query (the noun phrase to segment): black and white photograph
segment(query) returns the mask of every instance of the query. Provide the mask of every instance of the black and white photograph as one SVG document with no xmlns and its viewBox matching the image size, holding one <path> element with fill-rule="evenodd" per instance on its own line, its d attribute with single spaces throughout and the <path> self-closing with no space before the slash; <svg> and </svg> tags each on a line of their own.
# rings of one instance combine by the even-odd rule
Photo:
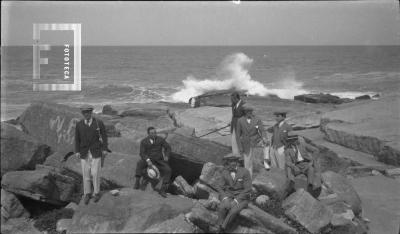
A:
<svg viewBox="0 0 400 234">
<path fill-rule="evenodd" d="M 279 1 L 1 1 L 1 234 L 26 233 L 60 234 L 67 233 L 253 233 L 276 234 L 400 234 L 400 4 L 397 0 Z"/>
</svg>

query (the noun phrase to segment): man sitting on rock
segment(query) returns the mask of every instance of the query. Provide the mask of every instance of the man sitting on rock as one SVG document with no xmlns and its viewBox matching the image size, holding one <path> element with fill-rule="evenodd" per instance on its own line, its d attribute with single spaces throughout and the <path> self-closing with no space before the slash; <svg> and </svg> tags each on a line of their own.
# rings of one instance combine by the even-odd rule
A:
<svg viewBox="0 0 400 234">
<path fill-rule="evenodd" d="M 306 188 L 311 194 L 320 195 L 316 194 L 321 187 L 321 175 L 319 163 L 314 155 L 320 151 L 318 149 L 306 143 L 303 137 L 299 136 L 292 136 L 293 140 L 288 140 L 288 144 L 285 148 L 286 170 L 287 176 L 290 181 L 294 185 L 295 181 L 295 177 L 302 174 L 307 177 L 307 183 L 308 187 Z"/>
<path fill-rule="evenodd" d="M 239 162 L 240 156 L 232 153 L 225 156 L 224 159 L 228 162 L 222 172 L 222 175 L 220 185 L 218 188 L 219 198 L 221 202 L 218 209 L 218 219 L 219 231 L 222 232 L 227 229 L 227 227 L 242 209 L 246 208 L 249 202 L 251 192 L 252 188 L 252 184 L 250 175 L 249 171 L 245 168 L 239 166 Z"/>
<path fill-rule="evenodd" d="M 147 130 L 148 136 L 141 141 L 140 146 L 140 154 L 141 160 L 139 160 L 136 166 L 136 171 L 135 175 L 136 179 L 135 182 L 134 189 L 139 189 L 140 185 L 140 179 L 144 170 L 149 166 L 150 167 L 154 164 L 160 172 L 162 177 L 162 184 L 159 194 L 164 197 L 166 197 L 166 191 L 168 187 L 171 177 L 171 169 L 168 163 L 168 159 L 171 151 L 171 148 L 164 138 L 157 136 L 156 129 L 153 127 L 149 127 Z M 162 151 L 164 148 L 165 158 Z"/>
</svg>

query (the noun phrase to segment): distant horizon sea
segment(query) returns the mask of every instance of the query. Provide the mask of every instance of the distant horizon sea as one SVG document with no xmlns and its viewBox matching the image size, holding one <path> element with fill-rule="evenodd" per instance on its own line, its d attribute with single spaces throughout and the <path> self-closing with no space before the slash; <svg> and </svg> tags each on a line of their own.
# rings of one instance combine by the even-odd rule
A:
<svg viewBox="0 0 400 234">
<path fill-rule="evenodd" d="M 291 99 L 297 94 L 322 92 L 352 98 L 360 95 L 377 93 L 381 94 L 399 92 L 400 84 L 400 46 L 143 46 L 83 46 L 81 58 L 82 64 L 82 90 L 73 92 L 58 91 L 50 92 L 32 91 L 33 50 L 32 46 L 7 46 L 1 48 L 1 119 L 4 120 L 17 117 L 33 101 L 48 100 L 71 105 L 79 105 L 83 103 L 92 103 L 98 111 L 105 104 L 134 103 L 143 103 L 163 101 L 172 102 L 187 102 L 189 98 L 210 91 L 234 88 L 243 90 L 250 94 L 263 96 L 269 94 L 275 94 L 282 98 Z M 62 59 L 51 53 L 42 52 L 42 57 L 49 57 L 49 65 L 41 65 L 41 79 L 61 80 Z M 63 50 L 63 46 L 54 46 L 52 51 Z"/>
</svg>

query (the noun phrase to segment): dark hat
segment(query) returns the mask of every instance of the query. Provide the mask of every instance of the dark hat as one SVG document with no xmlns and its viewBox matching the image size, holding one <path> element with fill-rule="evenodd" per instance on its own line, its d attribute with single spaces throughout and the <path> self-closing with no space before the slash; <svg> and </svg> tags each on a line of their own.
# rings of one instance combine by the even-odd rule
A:
<svg viewBox="0 0 400 234">
<path fill-rule="evenodd" d="M 277 111 L 273 113 L 275 116 L 281 115 L 282 116 L 286 117 L 287 112 L 281 111 Z"/>
<path fill-rule="evenodd" d="M 226 155 L 222 158 L 225 160 L 239 160 L 242 158 L 238 155 L 233 153 L 230 153 Z"/>
<path fill-rule="evenodd" d="M 160 177 L 160 173 L 157 167 L 153 165 L 148 167 L 147 168 L 146 173 L 147 171 L 147 176 L 152 179 L 159 179 Z"/>
<path fill-rule="evenodd" d="M 94 107 L 90 105 L 86 104 L 84 106 L 83 104 L 80 108 L 81 111 L 93 111 Z"/>
</svg>

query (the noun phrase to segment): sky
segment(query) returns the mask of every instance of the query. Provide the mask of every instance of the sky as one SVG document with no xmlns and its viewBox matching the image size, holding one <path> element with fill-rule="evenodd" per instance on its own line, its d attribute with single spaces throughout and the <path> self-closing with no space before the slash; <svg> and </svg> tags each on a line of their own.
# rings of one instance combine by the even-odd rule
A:
<svg viewBox="0 0 400 234">
<path fill-rule="evenodd" d="M 173 46 L 196 45 L 345 45 L 400 45 L 400 17 L 399 2 L 395 0 L 375 0 L 371 1 L 334 1 L 262 2 L 241 2 L 237 5 L 233 2 L 84 2 L 31 2 L 25 1 L 1 2 L 1 45 L 32 45 L 32 23 L 82 23 L 82 45 L 143 45 L 147 46 L 160 45 Z"/>
</svg>

